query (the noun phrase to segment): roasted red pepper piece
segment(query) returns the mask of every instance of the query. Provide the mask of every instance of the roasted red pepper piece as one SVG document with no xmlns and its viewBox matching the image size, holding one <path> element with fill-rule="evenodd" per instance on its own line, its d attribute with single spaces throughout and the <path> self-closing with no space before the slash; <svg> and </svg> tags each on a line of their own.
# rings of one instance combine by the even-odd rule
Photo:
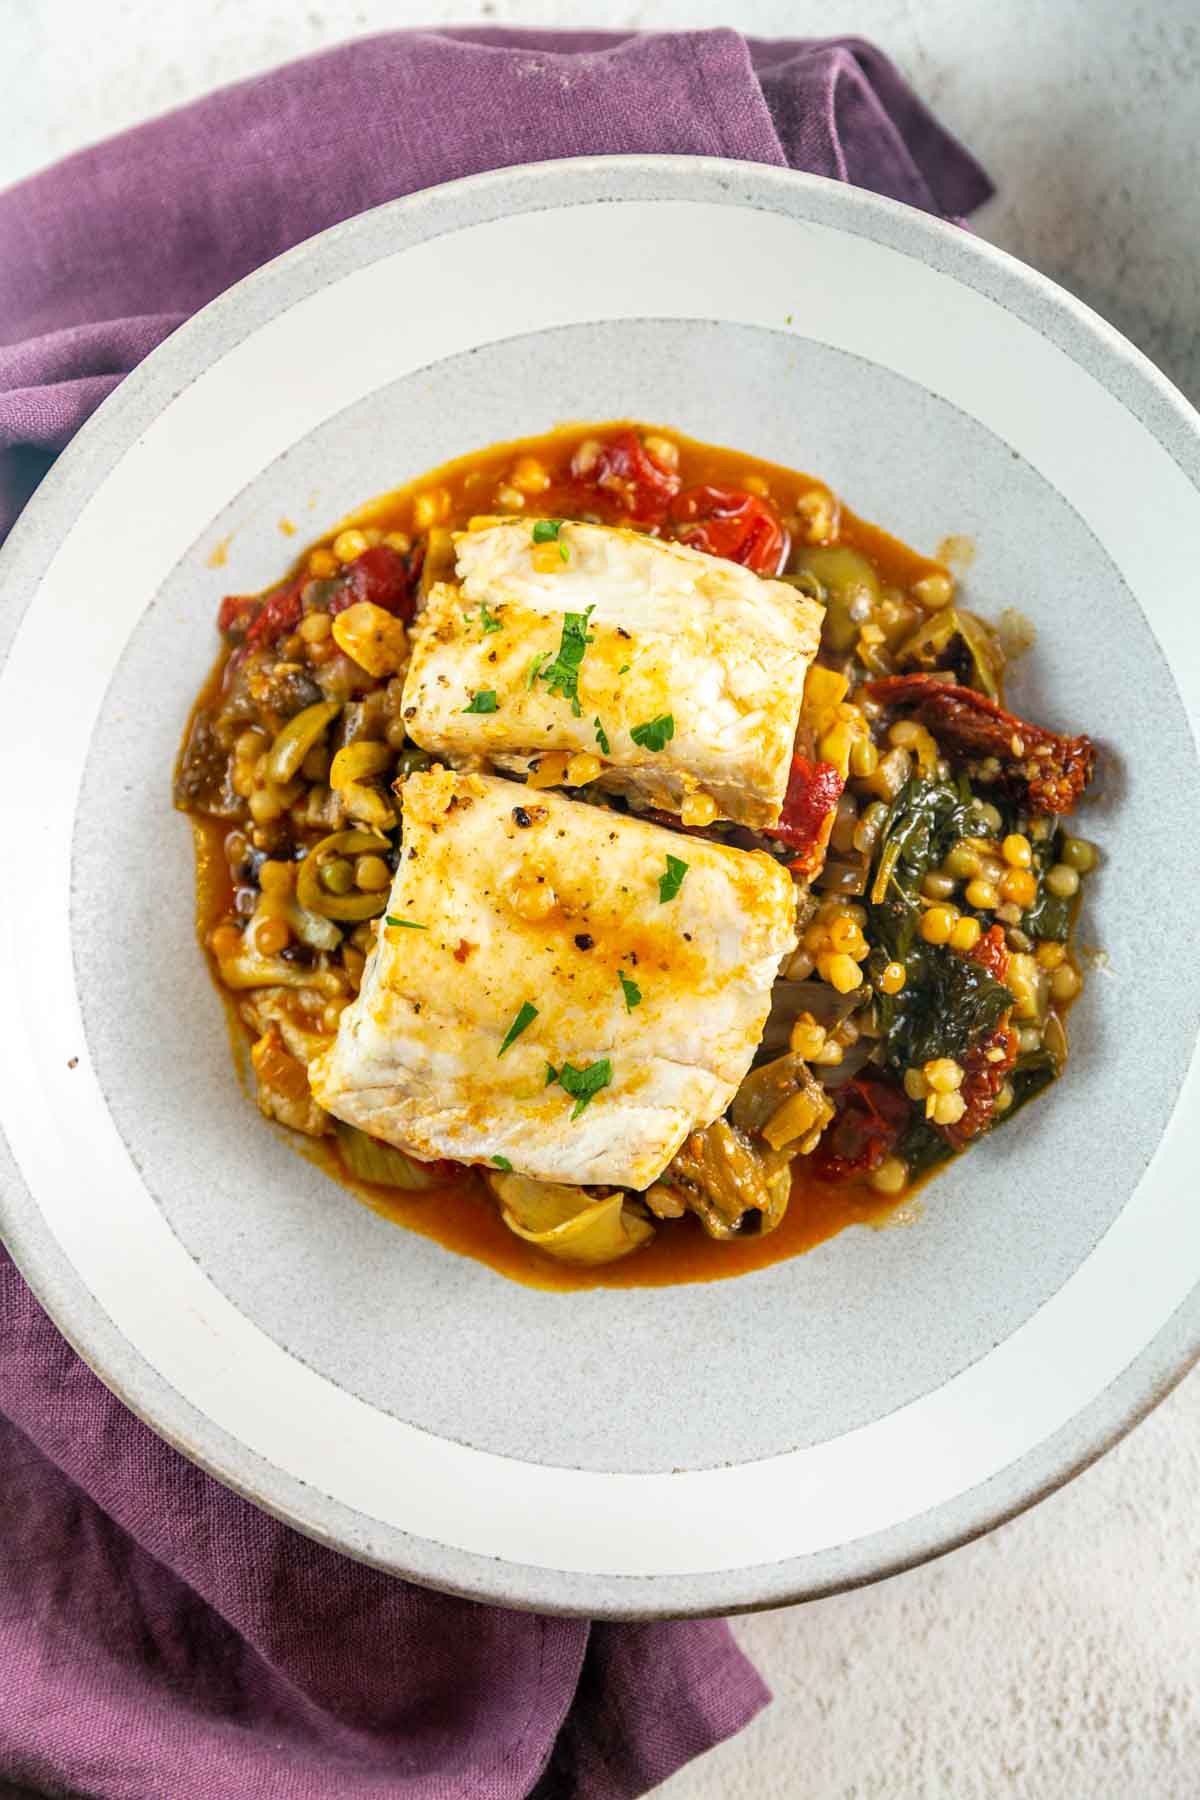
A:
<svg viewBox="0 0 1200 1800">
<path fill-rule="evenodd" d="M 865 684 L 869 697 L 887 705 L 914 709 L 916 716 L 946 748 L 973 759 L 997 758 L 1002 766 L 1003 778 L 1014 787 L 1033 813 L 1070 813 L 1091 779 L 1097 758 L 1094 746 L 1086 735 L 1068 737 L 1022 720 L 972 688 L 940 682 L 934 674 L 920 673 L 878 679 Z"/>
<path fill-rule="evenodd" d="M 743 491 L 702 484 L 679 493 L 670 507 L 677 539 L 690 547 L 739 563 L 761 575 L 776 575 L 785 563 L 789 545 L 789 536 L 774 508 L 766 500 Z"/>
<path fill-rule="evenodd" d="M 1006 1013 L 990 1034 L 966 1052 L 962 1059 L 963 1079 L 959 1091 L 966 1104 L 966 1112 L 956 1124 L 937 1128 L 955 1149 L 960 1149 L 990 1126 L 994 1116 L 996 1098 L 1015 1064 L 1018 1046 L 1017 1034 L 1010 1024 L 1011 1013 Z M 1011 958 L 1001 926 L 993 924 L 966 955 L 1001 983 L 1005 982 Z"/>
<path fill-rule="evenodd" d="M 296 627 L 302 615 L 302 593 L 306 577 L 299 576 L 264 595 L 229 595 L 222 600 L 218 614 L 218 627 L 222 634 L 245 653 L 271 644 Z"/>
<path fill-rule="evenodd" d="M 680 478 L 677 472 L 660 464 L 649 454 L 638 433 L 630 429 L 619 433 L 602 446 L 594 460 L 585 463 L 578 451 L 572 465 L 572 476 L 581 486 L 595 491 L 595 497 L 608 504 L 597 510 L 615 510 L 638 524 L 655 525 L 663 522 L 668 506 L 680 488 Z"/>
<path fill-rule="evenodd" d="M 794 873 L 809 877 L 819 872 L 839 799 L 845 784 L 842 776 L 832 763 L 814 762 L 797 753 L 793 755 L 788 785 L 778 822 L 766 828 L 766 834 L 801 852 L 791 866 Z"/>
<path fill-rule="evenodd" d="M 331 600 L 328 610 L 334 615 L 361 601 L 370 602 L 409 623 L 415 610 L 414 580 L 408 559 L 389 546 L 381 544 L 368 549 L 351 563 L 341 579 L 341 589 Z"/>
<path fill-rule="evenodd" d="M 810 1158 L 810 1166 L 819 1179 L 834 1182 L 874 1173 L 889 1154 L 911 1118 L 911 1105 L 901 1090 L 878 1078 L 862 1075 L 846 1083 L 834 1094 L 836 1113 Z"/>
<path fill-rule="evenodd" d="M 226 595 L 221 602 L 218 615 L 218 628 L 222 635 L 229 637 L 235 642 L 241 642 L 250 626 L 256 611 L 262 603 L 259 595 Z"/>
<path fill-rule="evenodd" d="M 273 643 L 298 624 L 302 614 L 301 594 L 304 583 L 304 577 L 297 577 L 263 597 L 231 595 L 222 600 L 218 615 L 218 629 L 235 643 L 250 649 Z"/>
<path fill-rule="evenodd" d="M 298 625 L 302 616 L 302 590 L 305 583 L 305 577 L 299 577 L 267 597 L 250 625 L 245 638 L 246 647 L 253 649 L 266 645 L 272 645 Z"/>
</svg>

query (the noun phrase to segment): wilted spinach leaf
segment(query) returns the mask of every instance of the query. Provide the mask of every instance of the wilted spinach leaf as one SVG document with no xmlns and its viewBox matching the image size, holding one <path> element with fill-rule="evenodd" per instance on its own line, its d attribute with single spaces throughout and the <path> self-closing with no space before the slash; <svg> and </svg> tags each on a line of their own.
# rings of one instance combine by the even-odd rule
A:
<svg viewBox="0 0 1200 1800">
<path fill-rule="evenodd" d="M 923 945 L 918 978 L 914 980 L 911 960 L 908 983 L 893 1002 L 894 1018 L 883 1044 L 886 1062 L 896 1070 L 922 1065 L 933 1058 L 950 1057 L 960 1062 L 969 1048 L 991 1033 L 1014 1002 L 1010 988 L 994 979 L 980 964 L 942 946 Z"/>
<path fill-rule="evenodd" d="M 1058 860 L 1060 834 L 1057 825 L 1044 841 L 1033 843 L 1033 868 L 1038 880 L 1038 891 L 1033 905 L 1027 909 L 1021 925 L 1033 937 L 1067 943 L 1075 902 L 1073 898 L 1056 896 L 1046 886 L 1045 877 L 1048 871 Z"/>
<path fill-rule="evenodd" d="M 899 897 L 915 906 L 922 879 L 944 856 L 959 838 L 979 829 L 972 807 L 971 791 L 964 778 L 958 785 L 926 781 L 914 776 L 906 783 L 892 803 L 880 835 L 870 894 L 874 906 Z"/>
<path fill-rule="evenodd" d="M 1022 1107 L 1056 1079 L 1061 1072 L 1056 1057 L 1047 1049 L 1044 1048 L 1019 1056 L 1009 1078 L 1014 1091 L 1014 1102 L 1004 1113 L 996 1115 L 994 1125 L 1002 1125 L 1012 1119 Z"/>
<path fill-rule="evenodd" d="M 951 1157 L 955 1152 L 946 1137 L 927 1121 L 919 1111 L 914 1111 L 912 1119 L 897 1142 L 894 1152 L 907 1164 L 910 1180 L 919 1178 Z"/>
<path fill-rule="evenodd" d="M 980 828 L 969 784 L 964 776 L 956 783 L 924 781 L 914 776 L 896 796 L 881 831 L 870 894 L 868 936 L 873 946 L 869 971 L 876 977 L 887 962 L 900 962 L 906 970 L 906 985 L 897 996 L 878 993 L 876 1002 L 886 1061 L 897 1070 L 944 1054 L 958 1057 L 990 1029 L 1012 1002 L 1009 990 L 996 983 L 980 966 L 945 948 L 927 945 L 919 936 L 921 882 L 961 837 L 978 834 Z"/>
</svg>

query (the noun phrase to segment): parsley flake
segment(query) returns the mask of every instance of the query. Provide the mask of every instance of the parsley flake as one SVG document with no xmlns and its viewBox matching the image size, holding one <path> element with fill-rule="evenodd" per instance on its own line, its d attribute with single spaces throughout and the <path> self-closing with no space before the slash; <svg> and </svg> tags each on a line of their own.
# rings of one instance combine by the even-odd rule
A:
<svg viewBox="0 0 1200 1800">
<path fill-rule="evenodd" d="M 502 1057 L 517 1038 L 522 1034 L 538 1015 L 538 1009 L 528 1002 L 523 1002 L 513 1020 L 497 1053 L 497 1058 Z"/>
<path fill-rule="evenodd" d="M 491 1159 L 492 1165 L 499 1170 L 506 1172 L 511 1172 L 513 1165 L 509 1159 L 501 1154 L 496 1154 Z"/>
<path fill-rule="evenodd" d="M 610 754 L 611 748 L 609 740 L 600 719 L 596 717 L 593 721 L 596 739 L 601 752 L 606 756 Z"/>
<path fill-rule="evenodd" d="M 560 1072 L 548 1063 L 545 1085 L 547 1087 L 556 1083 Z"/>
<path fill-rule="evenodd" d="M 565 1062 L 558 1074 L 558 1081 L 568 1095 L 576 1100 L 571 1116 L 572 1120 L 577 1119 L 596 1094 L 612 1082 L 612 1067 L 609 1058 L 603 1058 L 581 1069 Z"/>
<path fill-rule="evenodd" d="M 637 985 L 623 970 L 618 970 L 618 977 L 624 996 L 627 1012 L 631 1012 L 641 1001 L 643 997 L 640 989 Z"/>
<path fill-rule="evenodd" d="M 468 705 L 462 709 L 465 713 L 474 714 L 492 714 L 498 710 L 498 698 L 495 690 L 479 690 L 473 694 Z"/>
<path fill-rule="evenodd" d="M 668 741 L 673 738 L 675 731 L 673 715 L 668 713 L 660 715 L 632 728 L 630 735 L 634 742 L 645 749 L 655 752 L 662 751 Z"/>
<path fill-rule="evenodd" d="M 631 665 L 630 663 L 625 663 L 618 669 L 618 675 L 622 675 L 630 671 Z"/>
<path fill-rule="evenodd" d="M 675 898 L 681 887 L 689 865 L 680 859 L 668 854 L 666 858 L 666 872 L 658 877 L 659 885 L 660 903 L 666 903 Z"/>
<path fill-rule="evenodd" d="M 480 616 L 483 633 L 488 634 L 497 632 L 503 629 L 501 620 L 489 611 L 488 604 L 484 600 L 480 607 Z"/>
<path fill-rule="evenodd" d="M 561 534 L 564 521 L 553 519 L 543 519 L 535 522 L 532 531 L 532 540 L 534 544 L 556 542 L 560 558 L 564 563 L 569 561 L 569 546 Z"/>
<path fill-rule="evenodd" d="M 429 926 L 388 914 L 385 917 L 385 924 L 390 927 L 404 928 L 418 930 L 427 930 Z"/>
<path fill-rule="evenodd" d="M 546 661 L 550 654 L 547 650 L 538 654 L 530 663 L 526 683 L 527 691 L 532 689 L 542 664 Z"/>
<path fill-rule="evenodd" d="M 564 613 L 561 639 L 557 655 L 554 660 L 538 672 L 538 678 L 547 682 L 550 692 L 557 693 L 570 700 L 574 717 L 582 716 L 578 693 L 579 668 L 588 645 L 592 640 L 587 633 L 587 624 L 594 607 L 589 606 L 584 613 Z"/>
</svg>

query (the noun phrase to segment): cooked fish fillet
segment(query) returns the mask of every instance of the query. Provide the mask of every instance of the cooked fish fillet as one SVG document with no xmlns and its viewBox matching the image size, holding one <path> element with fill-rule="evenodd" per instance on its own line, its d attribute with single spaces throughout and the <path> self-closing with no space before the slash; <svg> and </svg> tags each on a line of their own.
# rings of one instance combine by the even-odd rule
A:
<svg viewBox="0 0 1200 1800">
<path fill-rule="evenodd" d="M 648 1187 L 692 1130 L 723 1112 L 750 1063 L 763 1028 L 780 959 L 794 944 L 794 891 L 788 874 L 769 857 L 695 839 L 588 804 L 500 779 L 436 769 L 409 777 L 402 790 L 404 850 L 385 915 L 409 924 L 383 925 L 358 998 L 343 1015 L 334 1045 L 309 1068 L 313 1095 L 336 1116 L 422 1157 L 484 1162 L 505 1158 L 514 1170 L 547 1181 Z M 576 1075 L 608 1060 L 612 1079 L 581 1107 L 571 1091 Z M 687 865 L 677 891 L 659 890 L 670 856 Z M 505 1039 L 523 1019 L 528 1021 L 505 1049 Z"/>
<path fill-rule="evenodd" d="M 720 815 L 760 829 L 776 821 L 785 795 L 806 673 L 818 647 L 823 607 L 782 582 L 764 579 L 737 564 L 634 532 L 587 524 L 562 524 L 554 541 L 534 543 L 535 521 L 507 521 L 457 537 L 458 582 L 434 585 L 416 637 L 402 704 L 412 739 L 432 753 L 484 753 L 501 766 L 524 771 L 538 751 L 592 752 L 604 765 L 599 784 L 676 812 L 697 791 L 714 799 Z M 554 679 L 566 616 L 589 610 L 587 646 L 576 668 L 577 698 Z M 636 728 L 669 718 L 673 735 L 660 742 L 636 742 Z"/>
</svg>

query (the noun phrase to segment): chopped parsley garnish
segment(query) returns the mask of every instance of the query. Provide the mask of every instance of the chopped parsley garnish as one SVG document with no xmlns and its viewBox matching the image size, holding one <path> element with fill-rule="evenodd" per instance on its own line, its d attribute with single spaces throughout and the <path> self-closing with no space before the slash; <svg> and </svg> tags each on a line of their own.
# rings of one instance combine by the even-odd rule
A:
<svg viewBox="0 0 1200 1800">
<path fill-rule="evenodd" d="M 577 717 L 582 716 L 578 693 L 578 672 L 588 644 L 593 640 L 587 635 L 587 623 L 594 608 L 590 606 L 582 613 L 566 613 L 563 617 L 562 635 L 557 655 L 554 660 L 538 672 L 538 678 L 547 682 L 550 691 L 570 700 L 573 714 Z"/>
<path fill-rule="evenodd" d="M 429 929 L 427 925 L 388 914 L 385 917 L 385 924 L 389 927 L 394 927 L 421 930 Z"/>
<path fill-rule="evenodd" d="M 687 863 L 669 854 L 666 858 L 666 872 L 659 877 L 660 903 L 665 903 L 673 899 L 678 893 L 689 867 Z"/>
<path fill-rule="evenodd" d="M 629 672 L 632 664 L 626 663 L 619 668 L 618 673 L 620 675 Z"/>
<path fill-rule="evenodd" d="M 551 654 L 547 651 L 543 651 L 533 658 L 529 667 L 526 683 L 527 690 L 532 690 L 536 678 L 542 665 Z"/>
<path fill-rule="evenodd" d="M 659 715 L 653 719 L 632 728 L 630 735 L 634 742 L 645 749 L 655 752 L 662 751 L 668 741 L 673 738 L 675 730 L 673 715 L 668 713 Z"/>
<path fill-rule="evenodd" d="M 473 694 L 469 703 L 463 710 L 466 714 L 492 714 L 498 710 L 498 698 L 495 690 L 479 690 Z"/>
<path fill-rule="evenodd" d="M 610 1085 L 612 1078 L 612 1067 L 609 1058 L 603 1058 L 583 1068 L 577 1068 L 566 1062 L 558 1072 L 557 1080 L 569 1096 L 575 1099 L 576 1103 L 571 1115 L 572 1120 L 576 1119 L 600 1090 Z"/>
<path fill-rule="evenodd" d="M 497 1053 L 498 1058 L 504 1055 L 507 1050 L 526 1029 L 538 1015 L 538 1009 L 528 1002 L 523 1002 L 511 1024 Z"/>
<path fill-rule="evenodd" d="M 491 613 L 486 602 L 482 601 L 480 609 L 481 624 L 484 633 L 489 634 L 503 630 L 502 621 Z"/>
<path fill-rule="evenodd" d="M 544 519 L 535 521 L 532 531 L 532 540 L 534 544 L 556 542 L 560 558 L 564 563 L 569 561 L 569 545 L 560 535 L 564 521 L 552 519 Z"/>
<path fill-rule="evenodd" d="M 499 1170 L 506 1172 L 511 1172 L 513 1166 L 510 1160 L 501 1154 L 496 1154 L 491 1159 L 492 1165 Z"/>
<path fill-rule="evenodd" d="M 596 739 L 599 747 L 604 755 L 609 755 L 611 751 L 610 743 L 600 719 L 597 717 L 593 720 Z"/>
<path fill-rule="evenodd" d="M 618 970 L 618 977 L 624 996 L 627 1012 L 631 1012 L 642 1000 L 642 992 L 635 982 L 622 970 Z"/>
<path fill-rule="evenodd" d="M 547 1064 L 547 1071 L 545 1083 L 547 1087 L 557 1082 L 559 1074 L 559 1071 L 553 1067 L 553 1065 Z"/>
</svg>

